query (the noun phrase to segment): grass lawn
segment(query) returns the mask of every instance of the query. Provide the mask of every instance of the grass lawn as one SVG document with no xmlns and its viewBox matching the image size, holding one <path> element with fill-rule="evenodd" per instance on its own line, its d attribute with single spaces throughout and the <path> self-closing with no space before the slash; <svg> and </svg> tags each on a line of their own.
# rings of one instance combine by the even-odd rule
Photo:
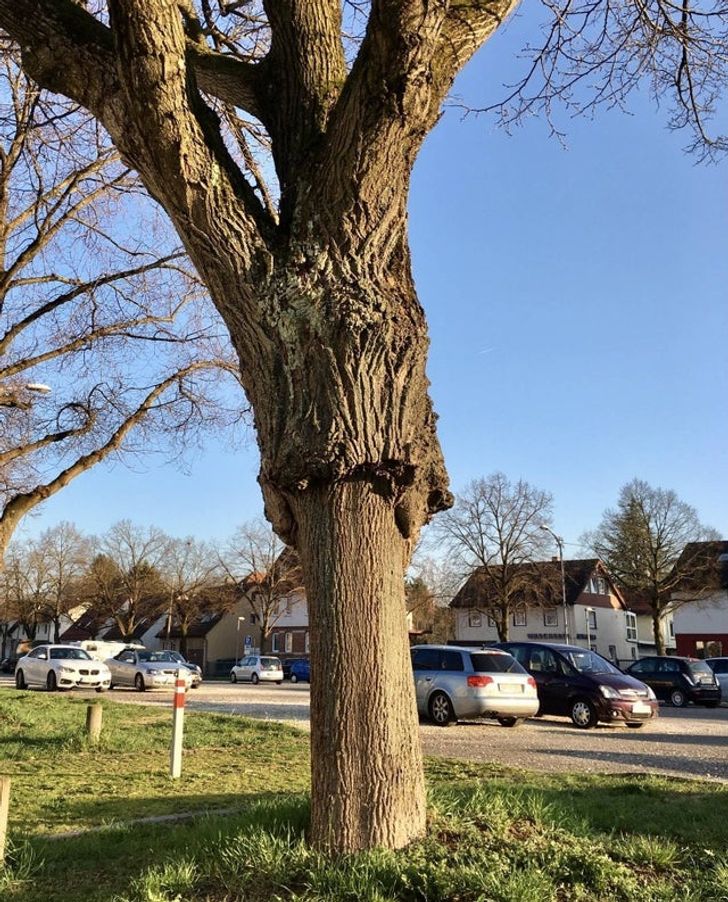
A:
<svg viewBox="0 0 728 902">
<path fill-rule="evenodd" d="M 428 761 L 429 826 L 426 838 L 400 853 L 375 852 L 332 861 L 311 850 L 304 841 L 308 810 L 308 736 L 293 728 L 221 715 L 187 713 L 183 777 L 177 782 L 167 777 L 171 711 L 104 702 L 104 737 L 98 748 L 87 747 L 83 730 L 87 702 L 70 696 L 3 693 L 0 697 L 0 775 L 11 775 L 11 847 L 6 868 L 0 871 L 0 898 L 5 902 L 213 902 L 291 900 L 451 902 L 563 902 L 587 900 L 658 902 L 728 902 L 728 787 L 659 777 L 546 776 L 492 766 L 440 760 Z M 207 815 L 183 822 L 121 826 L 124 821 L 151 815 L 236 808 L 224 816 Z M 117 825 L 108 830 L 53 841 L 46 835 L 102 825 Z"/>
</svg>

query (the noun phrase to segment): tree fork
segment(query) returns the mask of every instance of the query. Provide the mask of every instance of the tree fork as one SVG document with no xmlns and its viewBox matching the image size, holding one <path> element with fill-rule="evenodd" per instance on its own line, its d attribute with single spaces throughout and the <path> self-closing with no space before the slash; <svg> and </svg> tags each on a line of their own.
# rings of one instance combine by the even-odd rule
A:
<svg viewBox="0 0 728 902">
<path fill-rule="evenodd" d="M 409 555 L 409 547 L 396 526 L 392 503 L 380 495 L 367 478 L 356 478 L 308 488 L 290 499 L 297 526 L 298 547 L 304 570 L 310 617 L 312 674 L 311 687 L 312 797 L 311 838 L 314 844 L 332 853 L 346 853 L 376 847 L 401 848 L 422 835 L 425 828 L 425 797 L 417 717 L 409 656 L 403 574 Z"/>
</svg>

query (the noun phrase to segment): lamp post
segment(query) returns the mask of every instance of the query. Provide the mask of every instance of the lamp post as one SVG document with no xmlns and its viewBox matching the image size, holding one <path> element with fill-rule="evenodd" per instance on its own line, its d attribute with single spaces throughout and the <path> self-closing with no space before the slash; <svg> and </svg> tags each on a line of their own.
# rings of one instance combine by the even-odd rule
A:
<svg viewBox="0 0 728 902">
<path fill-rule="evenodd" d="M 562 600 L 565 634 L 565 641 L 567 645 L 570 644 L 570 639 L 566 590 L 565 573 L 563 551 L 563 539 L 556 534 L 547 524 L 541 524 L 539 528 L 548 532 L 553 538 L 558 546 L 560 566 Z"/>
<path fill-rule="evenodd" d="M 238 616 L 237 620 L 236 629 L 237 633 L 236 644 L 236 663 L 240 662 L 240 627 L 241 623 L 245 622 L 245 616 Z"/>
<path fill-rule="evenodd" d="M 590 651 L 591 649 L 590 620 L 590 614 L 594 613 L 594 609 L 591 607 L 586 607 L 585 610 L 586 635 L 587 639 L 587 647 Z"/>
</svg>

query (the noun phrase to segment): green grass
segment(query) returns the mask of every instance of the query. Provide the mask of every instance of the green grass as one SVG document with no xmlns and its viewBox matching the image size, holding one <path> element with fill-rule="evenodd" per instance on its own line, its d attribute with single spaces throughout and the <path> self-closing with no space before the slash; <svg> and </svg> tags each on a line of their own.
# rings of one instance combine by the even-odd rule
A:
<svg viewBox="0 0 728 902">
<path fill-rule="evenodd" d="M 103 743 L 96 749 L 87 747 L 83 734 L 86 701 L 35 693 L 0 697 L 0 773 L 12 776 L 11 848 L 6 869 L 0 871 L 0 897 L 5 902 L 210 902 L 298 900 L 337 902 L 587 902 L 698 902 L 728 902 L 728 787 L 666 778 L 535 774 L 496 766 L 437 760 L 428 761 L 429 818 L 426 838 L 399 853 L 377 851 L 333 861 L 307 846 L 305 833 L 308 816 L 308 738 L 292 728 L 218 715 L 187 714 L 183 778 L 175 782 L 167 777 L 170 711 L 105 703 Z M 237 808 L 228 816 L 209 815 L 182 822 L 121 827 L 121 821 L 151 814 Z M 115 823 L 114 829 L 52 841 L 41 834 Z"/>
</svg>

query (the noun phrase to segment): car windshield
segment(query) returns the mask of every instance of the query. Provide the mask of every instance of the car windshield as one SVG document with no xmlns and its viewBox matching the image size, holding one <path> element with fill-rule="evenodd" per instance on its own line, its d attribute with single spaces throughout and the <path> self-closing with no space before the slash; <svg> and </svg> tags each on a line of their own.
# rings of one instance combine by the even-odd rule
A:
<svg viewBox="0 0 728 902">
<path fill-rule="evenodd" d="M 50 651 L 50 659 L 73 660 L 91 660 L 90 655 L 82 649 L 76 648 L 55 648 Z"/>
<path fill-rule="evenodd" d="M 697 660 L 689 662 L 689 669 L 692 675 L 699 676 L 708 676 L 712 678 L 713 674 L 713 671 L 705 661 Z"/>
<path fill-rule="evenodd" d="M 260 665 L 263 670 L 276 670 L 281 669 L 281 663 L 279 659 L 274 657 L 262 657 L 260 660 Z"/>
<path fill-rule="evenodd" d="M 143 651 L 139 653 L 139 661 L 150 663 L 170 663 L 169 653 L 165 651 Z"/>
<path fill-rule="evenodd" d="M 526 673 L 525 669 L 509 654 L 470 653 L 474 671 L 488 673 Z"/>
<path fill-rule="evenodd" d="M 186 663 L 184 657 L 178 652 L 172 651 L 168 651 L 167 654 L 169 655 L 170 659 L 176 662 L 181 663 Z"/>
<path fill-rule="evenodd" d="M 573 667 L 580 673 L 619 674 L 619 670 L 602 657 L 588 650 L 580 651 L 569 650 L 562 653 Z"/>
</svg>

